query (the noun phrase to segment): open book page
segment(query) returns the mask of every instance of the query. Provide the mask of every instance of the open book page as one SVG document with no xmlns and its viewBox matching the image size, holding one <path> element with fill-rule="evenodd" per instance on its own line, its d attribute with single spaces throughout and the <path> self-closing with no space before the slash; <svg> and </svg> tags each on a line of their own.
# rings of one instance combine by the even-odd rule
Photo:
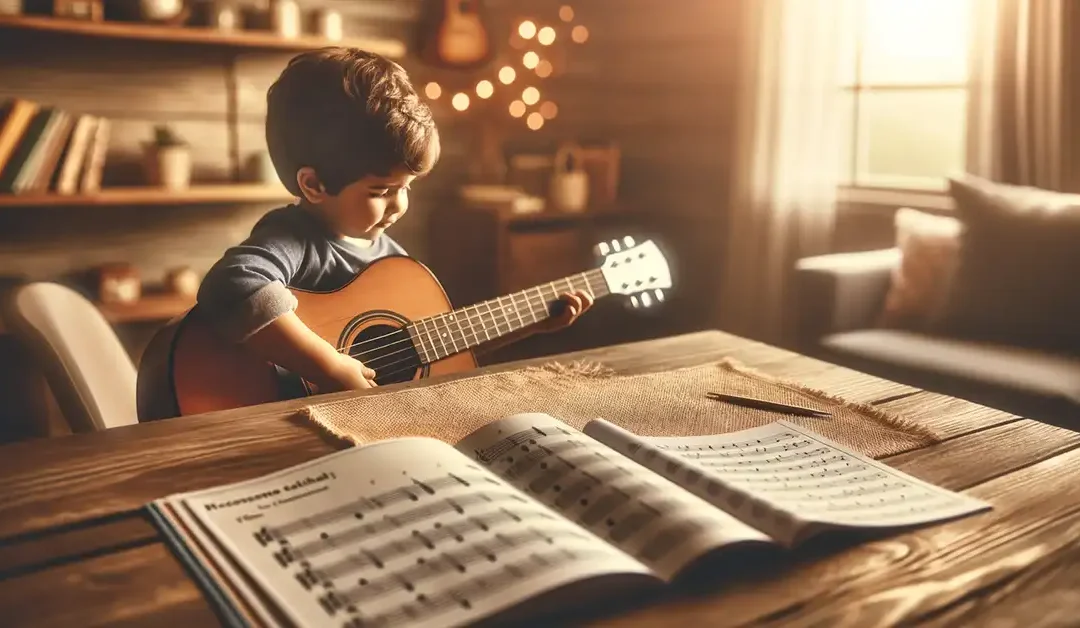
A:
<svg viewBox="0 0 1080 628">
<path fill-rule="evenodd" d="M 772 543 L 768 536 L 744 523 L 551 416 L 539 412 L 512 416 L 486 425 L 460 441 L 456 446 L 525 492 L 649 566 L 665 579 L 672 579 L 687 564 L 712 550 L 742 542 Z"/>
<path fill-rule="evenodd" d="M 648 579 L 649 569 L 593 537 L 440 441 L 420 437 L 382 442 L 338 453 L 255 480 L 175 497 L 170 500 L 188 511 L 258 586 L 278 602 L 283 613 L 298 625 L 382 626 L 406 622 L 419 626 L 449 626 L 472 622 L 569 583 L 609 574 L 635 574 Z"/>
<path fill-rule="evenodd" d="M 818 531 L 832 527 L 893 528 L 946 520 L 988 509 L 989 503 L 931 485 L 860 454 L 785 420 L 739 432 L 697 437 L 639 437 L 607 421 L 594 420 L 585 427 L 585 432 L 790 545 Z"/>
</svg>

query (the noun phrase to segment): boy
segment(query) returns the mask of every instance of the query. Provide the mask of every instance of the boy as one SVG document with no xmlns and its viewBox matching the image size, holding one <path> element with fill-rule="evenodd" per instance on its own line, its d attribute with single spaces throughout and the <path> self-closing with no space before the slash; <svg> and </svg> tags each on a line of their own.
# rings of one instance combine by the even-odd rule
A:
<svg viewBox="0 0 1080 628">
<path fill-rule="evenodd" d="M 403 68 L 381 56 L 355 49 L 328 48 L 302 54 L 292 59 L 267 94 L 266 136 L 269 153 L 280 180 L 300 202 L 270 211 L 255 225 L 246 241 L 230 249 L 206 274 L 197 296 L 199 307 L 225 341 L 238 343 L 261 358 L 306 378 L 322 392 L 373 387 L 375 372 L 316 335 L 295 314 L 296 300 L 287 286 L 320 291 L 339 289 L 375 259 L 405 252 L 385 231 L 407 212 L 409 185 L 432 170 L 440 155 L 439 136 L 428 107 L 418 97 Z M 593 304 L 589 293 L 563 294 L 561 314 L 498 344 L 513 342 L 530 333 L 565 328 Z"/>
</svg>

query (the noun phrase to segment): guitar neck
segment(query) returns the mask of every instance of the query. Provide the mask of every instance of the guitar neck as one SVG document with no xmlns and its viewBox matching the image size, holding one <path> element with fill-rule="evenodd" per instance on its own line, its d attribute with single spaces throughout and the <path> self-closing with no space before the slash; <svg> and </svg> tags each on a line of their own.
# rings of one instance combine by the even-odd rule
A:
<svg viewBox="0 0 1080 628">
<path fill-rule="evenodd" d="M 587 291 L 598 299 L 609 294 L 606 281 L 600 269 L 594 269 L 453 311 L 414 321 L 407 328 L 422 362 L 427 364 L 504 336 L 551 317 L 553 305 L 561 294 L 578 290 Z"/>
</svg>

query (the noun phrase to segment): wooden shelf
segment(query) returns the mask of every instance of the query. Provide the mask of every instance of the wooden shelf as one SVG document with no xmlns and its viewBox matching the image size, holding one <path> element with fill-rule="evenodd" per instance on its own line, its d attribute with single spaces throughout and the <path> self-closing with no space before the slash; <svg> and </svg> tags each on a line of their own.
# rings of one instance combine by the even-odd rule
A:
<svg viewBox="0 0 1080 628">
<path fill-rule="evenodd" d="M 222 184 L 218 185 L 198 185 L 182 191 L 176 191 L 152 187 L 124 187 L 104 188 L 95 193 L 66 195 L 51 193 L 0 195 L 0 207 L 85 206 L 181 205 L 274 202 L 288 202 L 295 198 L 282 186 L 255 184 Z"/>
<path fill-rule="evenodd" d="M 139 301 L 128 304 L 120 304 L 98 303 L 97 305 L 107 320 L 113 323 L 124 323 L 169 320 L 184 313 L 196 304 L 194 298 L 185 297 L 168 294 L 148 294 L 141 297 Z"/>
<path fill-rule="evenodd" d="M 93 37 L 192 44 L 225 47 L 298 52 L 325 46 L 336 45 L 357 47 L 393 58 L 403 57 L 406 52 L 406 44 L 400 40 L 385 38 L 357 38 L 335 41 L 313 36 L 305 36 L 291 39 L 282 37 L 266 31 L 243 31 L 225 32 L 209 28 L 178 26 L 163 26 L 133 22 L 102 21 L 98 22 L 37 16 L 0 16 L 0 29 L 5 28 L 69 34 Z"/>
</svg>

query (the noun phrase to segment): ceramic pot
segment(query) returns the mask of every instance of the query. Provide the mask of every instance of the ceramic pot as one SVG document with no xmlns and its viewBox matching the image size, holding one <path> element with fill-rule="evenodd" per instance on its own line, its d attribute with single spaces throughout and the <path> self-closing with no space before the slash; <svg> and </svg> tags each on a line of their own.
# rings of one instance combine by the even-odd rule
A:
<svg viewBox="0 0 1080 628">
<path fill-rule="evenodd" d="M 587 208 L 589 196 L 589 180 L 587 172 L 581 166 L 582 162 L 580 148 L 575 145 L 563 145 L 554 158 L 554 168 L 549 185 L 549 200 L 553 210 L 564 212 L 581 212 Z"/>
<path fill-rule="evenodd" d="M 185 145 L 146 145 L 144 155 L 148 181 L 150 185 L 173 190 L 181 190 L 186 189 L 190 186 L 192 166 L 190 148 Z"/>
</svg>

